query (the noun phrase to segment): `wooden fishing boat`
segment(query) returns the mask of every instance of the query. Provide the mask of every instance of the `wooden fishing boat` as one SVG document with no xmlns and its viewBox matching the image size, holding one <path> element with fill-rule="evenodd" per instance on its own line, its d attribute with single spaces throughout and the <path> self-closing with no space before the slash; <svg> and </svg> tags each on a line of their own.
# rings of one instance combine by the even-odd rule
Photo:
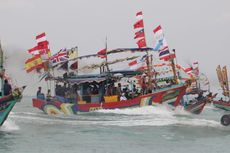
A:
<svg viewBox="0 0 230 153">
<path fill-rule="evenodd" d="M 84 97 L 86 98 L 81 98 L 81 100 L 79 100 L 63 102 L 55 98 L 49 101 L 43 99 L 43 100 L 36 98 L 33 99 L 33 107 L 35 107 L 41 110 L 45 113 L 50 115 L 67 114 L 65 115 L 77 114 L 77 112 L 87 112 L 94 111 L 100 109 L 115 109 L 119 108 L 138 107 L 147 106 L 165 103 L 175 107 L 178 106 L 182 97 L 185 93 L 186 85 L 184 84 L 179 84 L 177 85 L 173 85 L 170 87 L 157 90 L 152 93 L 140 95 L 136 97 L 130 99 L 124 100 L 119 100 L 119 96 L 117 95 L 106 96 L 94 95 L 89 95 Z"/>
<path fill-rule="evenodd" d="M 4 75 L 5 71 L 3 65 L 3 52 L 0 43 L 0 69 L 1 87 L 0 104 L 0 126 L 2 126 L 11 111 L 16 103 L 20 101 L 22 97 L 22 93 L 25 87 L 25 86 L 21 88 L 15 88 L 10 95 L 4 96 L 3 88 L 4 84 Z"/>
<path fill-rule="evenodd" d="M 217 95 L 218 94 L 213 94 L 215 95 L 208 95 L 204 97 L 202 97 L 199 99 L 195 99 L 191 100 L 188 104 L 184 105 L 184 109 L 189 112 L 193 114 L 200 114 L 203 110 L 206 104 L 212 102 L 213 100 Z"/>
</svg>

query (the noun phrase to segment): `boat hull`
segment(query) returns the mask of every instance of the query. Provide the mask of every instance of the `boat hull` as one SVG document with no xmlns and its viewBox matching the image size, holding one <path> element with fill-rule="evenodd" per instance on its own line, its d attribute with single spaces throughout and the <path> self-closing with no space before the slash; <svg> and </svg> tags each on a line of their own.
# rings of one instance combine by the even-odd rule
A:
<svg viewBox="0 0 230 153">
<path fill-rule="evenodd" d="M 0 126 L 3 125 L 3 124 L 7 118 L 10 112 L 13 108 L 17 101 L 14 99 L 12 95 L 8 95 L 10 96 L 5 96 L 1 98 L 0 99 Z"/>
<path fill-rule="evenodd" d="M 53 101 L 49 101 L 37 99 L 33 99 L 33 107 L 37 108 L 41 110 L 45 113 L 49 115 L 55 115 L 64 114 L 68 115 L 77 114 L 77 112 L 88 112 L 97 110 L 102 109 L 117 109 L 135 107 L 139 107 L 148 106 L 165 103 L 175 107 L 179 105 L 181 99 L 185 93 L 186 87 L 185 85 L 179 85 L 165 89 L 157 91 L 156 92 L 144 95 L 128 100 L 118 101 L 112 102 L 84 103 L 86 104 L 76 103 L 63 103 L 59 101 L 55 100 Z"/>
<path fill-rule="evenodd" d="M 213 101 L 213 105 L 218 108 L 228 111 L 230 111 L 230 101 L 226 102 L 228 101 Z"/>
<path fill-rule="evenodd" d="M 200 114 L 203 110 L 205 106 L 207 103 L 207 99 L 206 98 L 204 99 L 191 104 L 184 106 L 184 109 L 189 112 L 193 114 Z"/>
</svg>

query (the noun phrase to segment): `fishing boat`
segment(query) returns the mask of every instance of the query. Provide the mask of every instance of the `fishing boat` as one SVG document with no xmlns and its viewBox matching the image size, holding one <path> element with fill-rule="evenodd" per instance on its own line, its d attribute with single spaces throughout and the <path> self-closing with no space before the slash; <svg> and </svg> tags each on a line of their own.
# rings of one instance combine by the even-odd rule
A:
<svg viewBox="0 0 230 153">
<path fill-rule="evenodd" d="M 226 114 L 221 117 L 221 124 L 225 126 L 228 126 L 230 123 L 230 112 L 229 114 L 230 108 L 230 98 L 229 85 L 227 72 L 227 68 L 225 65 L 222 69 L 219 64 L 216 70 L 220 86 L 221 86 L 223 93 L 222 91 L 222 95 L 225 97 L 219 100 L 213 101 L 213 105 L 218 108 L 227 111 L 225 112 Z"/>
<path fill-rule="evenodd" d="M 5 72 L 3 64 L 3 51 L 0 43 L 0 69 L 1 87 L 0 105 L 0 126 L 2 126 L 7 118 L 9 114 L 15 105 L 17 101 L 18 103 L 22 98 L 22 93 L 25 87 L 25 86 L 21 88 L 16 88 L 8 95 L 4 95 L 4 90 L 3 92 L 4 84 L 4 74 Z"/>
<path fill-rule="evenodd" d="M 55 63 L 51 69 L 65 66 L 72 61 L 71 67 L 78 67 L 78 60 L 86 58 L 94 57 L 106 59 L 100 64 L 87 65 L 80 69 L 76 68 L 73 75 L 68 70 L 62 77 L 56 77 L 48 70 L 42 78 L 43 79 L 55 82 L 55 93 L 54 97 L 50 97 L 50 92 L 48 97 L 46 97 L 42 94 L 33 99 L 33 107 L 37 108 L 48 114 L 76 114 L 79 112 L 88 112 L 100 109 L 112 109 L 132 107 L 139 107 L 166 103 L 174 107 L 178 106 L 182 97 L 185 93 L 187 85 L 186 81 L 179 80 L 176 71 L 176 67 L 174 62 L 175 58 L 175 50 L 169 51 L 169 48 L 166 42 L 160 25 L 153 30 L 157 40 L 156 46 L 153 48 L 147 47 L 145 39 L 143 19 L 142 16 L 142 12 L 138 12 L 136 15 L 139 19 L 134 25 L 134 29 L 137 30 L 134 38 L 137 42 L 138 48 L 121 48 L 110 50 L 107 49 L 107 40 L 106 38 L 105 48 L 95 54 L 76 57 L 72 59 L 68 59 L 70 54 L 68 50 L 65 49 L 60 51 L 52 56 L 44 59 L 52 60 L 51 63 Z M 38 54 L 30 59 L 26 62 L 27 68 L 26 67 L 27 73 L 44 65 L 41 59 L 44 54 L 48 56 L 49 49 L 47 40 L 39 42 L 39 39 L 45 37 L 45 33 L 36 36 L 37 42 L 37 46 L 29 50 L 30 53 L 38 49 Z M 171 64 L 171 72 L 173 72 L 172 78 L 167 78 L 163 86 L 158 87 L 153 66 L 153 59 L 152 55 L 154 52 L 159 54 L 159 60 L 166 61 Z M 139 61 L 144 61 L 146 64 L 145 68 L 141 69 L 136 69 L 132 71 L 121 70 L 115 71 L 110 69 L 109 66 L 115 63 L 138 59 L 136 58 L 142 59 Z M 108 60 L 108 56 L 118 53 L 126 53 L 124 52 L 141 53 L 146 55 L 139 57 L 140 56 L 135 56 L 127 58 L 122 58 L 111 61 Z M 81 75 L 77 73 L 82 69 L 97 69 L 98 67 L 101 72 L 94 75 Z M 123 78 L 129 80 L 126 84 L 121 84 Z M 37 59 L 40 61 L 33 62 L 32 67 L 31 66 L 30 61 Z M 137 79 L 133 83 L 130 79 Z M 133 63 L 137 63 L 137 61 L 133 61 Z M 39 89 L 38 93 L 42 92 Z M 58 93 L 60 89 L 62 92 Z M 60 62 L 56 64 L 58 60 Z"/>
<path fill-rule="evenodd" d="M 165 103 L 175 107 L 178 106 L 182 97 L 185 93 L 186 85 L 183 83 L 175 85 L 165 88 L 155 90 L 152 92 L 143 94 L 139 93 L 134 93 L 133 90 L 128 92 L 127 99 L 122 100 L 121 95 L 116 93 L 107 95 L 105 90 L 109 88 L 108 82 L 113 82 L 113 76 L 118 73 L 114 73 L 108 81 L 107 75 L 103 75 L 85 76 L 78 76 L 74 78 L 65 78 L 63 81 L 73 87 L 77 85 L 79 90 L 77 92 L 77 97 L 68 99 L 58 96 L 54 98 L 49 100 L 36 98 L 33 99 L 33 107 L 35 107 L 50 115 L 66 114 L 67 115 L 76 114 L 79 112 L 87 112 L 94 111 L 100 109 L 112 109 L 134 107 L 140 107 L 161 104 Z M 96 84 L 98 87 L 98 92 L 94 94 L 87 94 L 87 88 Z M 122 75 L 128 77 L 132 77 L 136 72 L 131 72 L 134 74 L 129 75 L 128 72 L 120 71 L 119 74 L 124 74 Z M 56 78 L 57 81 L 61 82 L 60 78 Z M 114 91 L 118 90 L 116 86 L 113 90 Z M 76 90 L 71 88 L 68 90 Z"/>
<path fill-rule="evenodd" d="M 203 110 L 206 104 L 212 101 L 212 99 L 217 95 L 212 96 L 212 95 L 203 96 L 204 93 L 208 91 L 210 92 L 209 80 L 208 79 L 203 73 L 200 73 L 198 62 L 192 62 L 194 63 L 187 68 L 183 70 L 185 71 L 189 78 L 188 85 L 189 83 L 189 85 L 186 90 L 186 93 L 181 102 L 182 106 L 184 106 L 184 110 L 189 112 L 193 114 L 200 114 Z"/>
</svg>

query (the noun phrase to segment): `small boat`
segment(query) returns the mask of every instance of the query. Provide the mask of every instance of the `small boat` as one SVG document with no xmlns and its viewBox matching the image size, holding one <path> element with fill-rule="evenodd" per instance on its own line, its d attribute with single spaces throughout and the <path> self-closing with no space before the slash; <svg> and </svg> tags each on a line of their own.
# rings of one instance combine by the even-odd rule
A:
<svg viewBox="0 0 230 153">
<path fill-rule="evenodd" d="M 217 101 L 213 101 L 213 105 L 218 108 L 226 111 L 226 114 L 221 117 L 221 124 L 225 126 L 228 126 L 230 123 L 230 100 L 229 85 L 227 71 L 227 67 L 225 66 L 221 69 L 220 65 L 219 65 L 216 70 L 219 82 L 220 85 L 223 91 L 223 93 L 222 93 L 226 100 L 222 100 L 224 99 L 222 97 L 221 99 Z"/>
<path fill-rule="evenodd" d="M 22 93 L 25 87 L 24 85 L 22 88 L 15 88 L 12 92 L 11 94 L 4 96 L 3 88 L 4 82 L 4 76 L 5 70 L 3 68 L 3 52 L 1 48 L 1 43 L 0 45 L 0 70 L 1 78 L 0 76 L 1 82 L 1 88 L 0 105 L 0 126 L 2 126 L 11 111 L 16 103 L 20 101 L 22 97 Z"/>
<path fill-rule="evenodd" d="M 189 112 L 193 114 L 200 114 L 203 110 L 206 104 L 211 102 L 212 100 L 213 102 L 213 98 L 215 98 L 217 94 L 213 94 L 215 95 L 208 95 L 199 99 L 200 100 L 194 99 L 189 102 L 189 104 L 185 105 L 184 104 L 184 109 Z"/>
</svg>

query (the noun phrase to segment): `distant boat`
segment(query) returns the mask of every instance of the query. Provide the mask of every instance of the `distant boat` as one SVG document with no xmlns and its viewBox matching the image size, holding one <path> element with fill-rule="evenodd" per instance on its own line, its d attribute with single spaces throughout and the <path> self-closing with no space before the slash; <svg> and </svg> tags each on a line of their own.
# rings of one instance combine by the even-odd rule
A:
<svg viewBox="0 0 230 153">
<path fill-rule="evenodd" d="M 22 93 L 25 87 L 25 86 L 21 88 L 15 88 L 10 95 L 4 96 L 3 88 L 4 82 L 4 72 L 5 72 L 3 64 L 3 51 L 0 43 L 0 71 L 1 87 L 0 104 L 0 126 L 2 126 L 11 111 L 16 103 L 16 102 L 20 101 L 22 97 Z"/>
</svg>

